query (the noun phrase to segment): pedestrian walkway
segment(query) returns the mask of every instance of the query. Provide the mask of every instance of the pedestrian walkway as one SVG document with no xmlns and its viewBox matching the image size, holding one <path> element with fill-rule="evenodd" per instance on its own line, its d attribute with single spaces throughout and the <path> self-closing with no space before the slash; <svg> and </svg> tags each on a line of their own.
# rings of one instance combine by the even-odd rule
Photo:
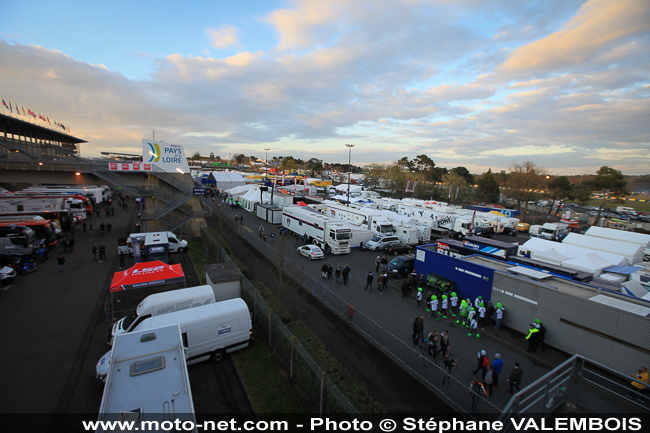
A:
<svg viewBox="0 0 650 433">
<path fill-rule="evenodd" d="M 504 364 L 499 380 L 499 388 L 494 390 L 494 403 L 502 409 L 512 396 L 507 392 L 508 386 L 507 380 L 517 361 L 523 370 L 522 389 L 567 359 L 567 355 L 551 348 L 531 354 L 526 352 L 527 344 L 523 335 L 505 328 L 498 330 L 493 328 L 479 329 L 480 338 L 468 337 L 468 329 L 455 323 L 455 318 L 430 317 L 425 307 L 418 308 L 414 295 L 407 299 L 403 299 L 400 291 L 401 280 L 391 280 L 389 286 L 390 290 L 383 294 L 363 290 L 368 271 L 375 271 L 375 253 L 355 250 L 351 254 L 341 256 L 327 255 L 324 260 L 335 267 L 349 263 L 352 269 L 349 286 L 337 285 L 334 280 L 324 280 L 319 276 L 323 261 L 310 261 L 296 254 L 296 239 L 292 236 L 277 239 L 276 244 L 264 243 L 257 235 L 261 224 L 266 233 L 279 232 L 276 227 L 241 209 L 237 209 L 234 213 L 229 210 L 222 210 L 223 221 L 268 257 L 276 258 L 280 255 L 287 271 L 298 281 L 321 299 L 331 304 L 341 316 L 345 316 L 346 305 L 353 304 L 355 309 L 354 323 L 369 329 L 375 329 L 376 333 L 384 332 L 396 336 L 400 344 L 389 343 L 381 348 L 388 354 L 397 357 L 407 348 L 424 352 L 423 345 L 414 346 L 411 338 L 414 318 L 424 314 L 424 336 L 435 330 L 441 335 L 443 330 L 448 330 L 453 357 L 459 361 L 453 371 L 454 375 L 469 386 L 476 368 L 480 351 L 485 350 L 491 364 L 494 360 L 495 354 L 499 353 Z M 245 215 L 243 226 L 234 223 L 235 214 Z M 439 366 L 441 359 L 442 355 L 438 355 Z M 216 209 L 211 203 L 203 201 Z"/>
</svg>

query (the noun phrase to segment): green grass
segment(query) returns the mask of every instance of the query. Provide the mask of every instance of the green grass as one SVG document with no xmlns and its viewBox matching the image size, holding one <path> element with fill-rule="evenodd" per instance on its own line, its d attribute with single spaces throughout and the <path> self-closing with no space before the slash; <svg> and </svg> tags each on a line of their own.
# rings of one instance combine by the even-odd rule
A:
<svg viewBox="0 0 650 433">
<path fill-rule="evenodd" d="M 188 240 L 189 248 L 188 253 L 189 253 L 198 275 L 201 282 L 201 284 L 205 284 L 205 265 L 212 263 L 210 259 L 205 252 L 205 248 L 202 242 L 199 238 L 193 238 Z"/>
<path fill-rule="evenodd" d="M 618 200 L 608 200 L 605 206 L 615 210 L 617 206 L 621 206 L 632 207 L 637 211 L 646 212 L 650 212 L 650 203 L 644 203 L 640 202 L 628 201 L 627 200 L 622 203 L 618 202 Z M 602 203 L 602 199 L 592 199 L 587 202 L 587 206 L 600 206 Z M 650 199 L 647 197 L 643 197 L 639 196 L 633 198 L 644 199 Z"/>
<path fill-rule="evenodd" d="M 306 413 L 301 404 L 295 399 L 287 382 L 282 375 L 278 364 L 275 358 L 270 352 L 267 346 L 260 342 L 255 342 L 247 348 L 236 352 L 232 355 L 258 413 L 264 420 L 264 414 L 286 414 L 291 413 L 295 414 Z"/>
</svg>

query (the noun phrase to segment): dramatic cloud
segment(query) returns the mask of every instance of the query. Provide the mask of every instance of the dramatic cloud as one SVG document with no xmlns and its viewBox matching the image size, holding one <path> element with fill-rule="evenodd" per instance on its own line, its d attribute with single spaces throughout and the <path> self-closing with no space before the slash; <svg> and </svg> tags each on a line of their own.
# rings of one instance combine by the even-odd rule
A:
<svg viewBox="0 0 650 433">
<path fill-rule="evenodd" d="M 532 159 L 556 173 L 593 173 L 600 165 L 613 165 L 627 173 L 646 173 L 650 164 L 650 76 L 650 3 L 644 0 L 499 1 L 337 0 L 329 2 L 302 0 L 263 15 L 254 21 L 278 37 L 271 45 L 240 44 L 239 36 L 251 33 L 240 25 L 216 24 L 207 30 L 213 50 L 196 47 L 195 53 L 213 52 L 213 56 L 199 57 L 172 51 L 153 57 L 153 67 L 146 80 L 129 80 L 118 71 L 76 60 L 65 53 L 40 46 L 0 41 L 0 75 L 3 95 L 72 126 L 72 134 L 90 141 L 82 150 L 87 157 L 105 150 L 139 153 L 140 139 L 152 135 L 185 145 L 188 150 L 225 156 L 230 152 L 261 156 L 263 147 L 273 148 L 273 154 L 347 162 L 345 143 L 357 143 L 352 155 L 355 163 L 388 162 L 425 153 L 440 166 L 464 166 L 475 172 L 504 169 L 514 160 Z"/>
</svg>

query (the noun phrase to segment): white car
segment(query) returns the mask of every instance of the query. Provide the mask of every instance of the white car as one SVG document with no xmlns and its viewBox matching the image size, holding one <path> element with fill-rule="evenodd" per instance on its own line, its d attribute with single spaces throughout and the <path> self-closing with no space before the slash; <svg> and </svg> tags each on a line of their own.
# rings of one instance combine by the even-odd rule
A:
<svg viewBox="0 0 650 433">
<path fill-rule="evenodd" d="M 315 245 L 307 245 L 297 248 L 298 253 L 304 256 L 309 258 L 311 260 L 323 258 L 324 254 L 321 248 Z"/>
</svg>

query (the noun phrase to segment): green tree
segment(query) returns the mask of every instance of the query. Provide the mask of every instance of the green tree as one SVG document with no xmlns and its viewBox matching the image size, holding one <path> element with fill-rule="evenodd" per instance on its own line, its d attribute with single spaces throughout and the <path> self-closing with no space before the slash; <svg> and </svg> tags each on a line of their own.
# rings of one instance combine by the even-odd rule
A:
<svg viewBox="0 0 650 433">
<path fill-rule="evenodd" d="M 548 182 L 549 197 L 552 199 L 552 203 L 548 211 L 549 216 L 552 212 L 556 201 L 558 202 L 557 209 L 561 207 L 563 201 L 568 199 L 572 199 L 574 195 L 574 188 L 567 176 L 560 176 L 556 177 Z"/>
<path fill-rule="evenodd" d="M 283 159 L 282 163 L 279 167 L 281 171 L 291 172 L 295 170 L 297 167 L 296 161 L 290 156 Z"/>
<path fill-rule="evenodd" d="M 496 203 L 499 201 L 499 197 L 500 191 L 499 184 L 495 175 L 491 172 L 490 168 L 486 173 L 484 173 L 478 181 L 478 195 L 480 200 L 486 202 L 492 203 Z"/>
<path fill-rule="evenodd" d="M 313 176 L 316 177 L 318 173 L 320 173 L 323 169 L 323 161 L 319 159 L 315 158 L 311 158 L 307 163 L 308 166 L 311 171 Z"/>
<path fill-rule="evenodd" d="M 446 193 L 445 200 L 449 200 L 449 203 L 456 203 L 460 201 L 464 201 L 468 194 L 467 182 L 466 179 L 459 175 L 458 174 L 449 172 L 442 177 L 442 182 L 446 189 Z M 450 188 L 451 185 L 451 194 L 449 194 Z"/>
<path fill-rule="evenodd" d="M 240 165 L 244 163 L 245 159 L 246 158 L 244 154 L 237 154 L 233 157 L 237 164 Z"/>
<path fill-rule="evenodd" d="M 201 159 L 201 155 L 199 151 L 195 151 L 190 158 L 192 160 L 199 160 Z"/>
<path fill-rule="evenodd" d="M 476 182 L 474 182 L 474 177 L 469 171 L 467 168 L 460 166 L 459 167 L 453 168 L 450 172 L 458 175 L 464 178 L 468 184 L 472 185 Z"/>
<path fill-rule="evenodd" d="M 607 166 L 602 166 L 593 178 L 588 181 L 592 190 L 602 193 L 603 200 L 598 210 L 597 221 L 600 217 L 600 214 L 607 202 L 609 194 L 622 195 L 626 195 L 627 193 L 626 189 L 627 183 L 623 176 L 622 172 Z"/>
</svg>

